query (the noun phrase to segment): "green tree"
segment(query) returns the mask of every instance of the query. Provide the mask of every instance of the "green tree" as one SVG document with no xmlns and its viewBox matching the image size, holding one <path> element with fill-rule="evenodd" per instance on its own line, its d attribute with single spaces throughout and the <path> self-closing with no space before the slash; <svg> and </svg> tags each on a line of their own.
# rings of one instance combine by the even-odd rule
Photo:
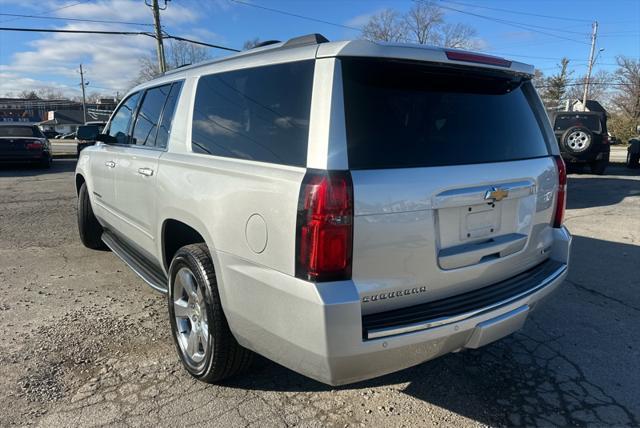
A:
<svg viewBox="0 0 640 428">
<path fill-rule="evenodd" d="M 558 65 L 559 69 L 557 73 L 546 78 L 540 86 L 540 94 L 547 109 L 559 109 L 564 107 L 561 104 L 567 92 L 567 86 L 571 75 L 574 71 L 569 71 L 569 58 L 563 57 Z"/>
</svg>

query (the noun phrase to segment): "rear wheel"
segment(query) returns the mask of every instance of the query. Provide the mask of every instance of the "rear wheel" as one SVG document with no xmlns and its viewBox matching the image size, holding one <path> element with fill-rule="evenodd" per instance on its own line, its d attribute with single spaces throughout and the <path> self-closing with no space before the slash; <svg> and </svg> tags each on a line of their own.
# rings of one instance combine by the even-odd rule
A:
<svg viewBox="0 0 640 428">
<path fill-rule="evenodd" d="M 608 160 L 606 159 L 600 159 L 602 160 L 597 160 L 593 161 L 590 163 L 590 167 L 592 174 L 599 175 L 603 175 L 605 171 L 608 164 Z"/>
<path fill-rule="evenodd" d="M 589 129 L 581 126 L 576 126 L 566 130 L 562 137 L 562 141 L 566 150 L 570 153 L 578 154 L 586 152 L 591 146 L 593 135 Z"/>
<path fill-rule="evenodd" d="M 184 367 L 194 377 L 205 382 L 212 383 L 221 381 L 245 370 L 250 366 L 254 354 L 237 343 L 230 330 L 222 308 L 214 269 L 206 244 L 192 244 L 180 248 L 174 257 L 169 270 L 169 284 L 168 305 L 173 338 Z"/>
<path fill-rule="evenodd" d="M 40 161 L 39 166 L 43 168 L 50 168 L 52 163 L 52 159 L 51 156 L 46 156 Z"/>
<path fill-rule="evenodd" d="M 81 241 L 85 247 L 92 249 L 101 250 L 107 249 L 101 238 L 103 232 L 103 228 L 97 220 L 92 209 L 86 183 L 82 183 L 78 196 L 77 211 L 77 216 L 79 233 Z"/>
<path fill-rule="evenodd" d="M 628 151 L 627 156 L 626 166 L 631 169 L 639 168 L 640 164 L 640 153 L 634 154 Z"/>
</svg>

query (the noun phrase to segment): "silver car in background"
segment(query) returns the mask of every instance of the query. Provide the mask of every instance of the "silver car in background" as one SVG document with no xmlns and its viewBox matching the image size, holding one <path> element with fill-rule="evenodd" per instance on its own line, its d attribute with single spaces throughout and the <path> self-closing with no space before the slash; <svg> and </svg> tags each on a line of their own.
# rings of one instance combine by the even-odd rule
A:
<svg viewBox="0 0 640 428">
<path fill-rule="evenodd" d="M 304 375 L 332 385 L 346 384 L 396 371 L 460 349 L 480 347 L 519 330 L 535 306 L 561 284 L 567 273 L 571 236 L 563 225 L 567 175 L 549 121 L 531 82 L 534 67 L 500 58 L 450 49 L 356 41 L 330 42 L 317 34 L 249 50 L 237 55 L 175 70 L 133 89 L 116 110 L 96 145 L 82 150 L 76 172 L 79 229 L 83 243 L 91 248 L 109 247 L 153 288 L 166 294 L 173 335 L 179 355 L 189 373 L 202 381 L 217 382 L 248 368 L 254 351 Z"/>
</svg>

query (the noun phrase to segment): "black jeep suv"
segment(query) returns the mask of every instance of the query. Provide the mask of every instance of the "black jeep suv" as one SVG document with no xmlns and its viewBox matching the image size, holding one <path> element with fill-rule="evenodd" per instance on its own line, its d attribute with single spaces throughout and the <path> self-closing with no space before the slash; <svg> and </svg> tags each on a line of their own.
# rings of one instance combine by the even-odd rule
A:
<svg viewBox="0 0 640 428">
<path fill-rule="evenodd" d="M 606 114 L 599 112 L 586 112 L 563 111 L 554 113 L 551 119 L 562 157 L 569 168 L 582 164 L 589 164 L 592 173 L 602 175 L 609 163 L 610 145 L 606 123 Z"/>
</svg>

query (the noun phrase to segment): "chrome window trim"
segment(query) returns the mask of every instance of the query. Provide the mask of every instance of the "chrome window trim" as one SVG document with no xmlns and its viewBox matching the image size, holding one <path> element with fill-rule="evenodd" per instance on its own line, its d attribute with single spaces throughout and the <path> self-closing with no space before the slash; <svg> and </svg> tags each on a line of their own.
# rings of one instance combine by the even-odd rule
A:
<svg viewBox="0 0 640 428">
<path fill-rule="evenodd" d="M 484 307 L 455 316 L 451 317 L 439 318 L 431 320 L 399 327 L 395 327 L 367 330 L 366 339 L 375 339 L 429 329 L 446 325 L 462 321 L 496 309 L 503 306 L 507 305 L 543 289 L 562 275 L 567 272 L 568 266 L 564 264 L 536 286 L 509 298 Z"/>
</svg>

